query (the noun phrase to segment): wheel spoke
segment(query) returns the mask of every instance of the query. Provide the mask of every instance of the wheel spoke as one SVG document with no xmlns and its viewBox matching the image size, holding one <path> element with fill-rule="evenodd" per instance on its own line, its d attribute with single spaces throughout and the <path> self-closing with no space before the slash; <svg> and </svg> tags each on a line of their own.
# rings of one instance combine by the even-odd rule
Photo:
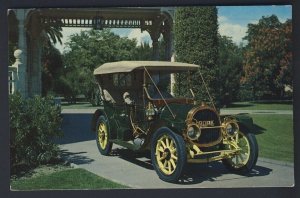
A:
<svg viewBox="0 0 300 198">
<path fill-rule="evenodd" d="M 159 146 L 158 151 L 163 152 L 164 152 L 164 148 L 161 146 Z"/>
<path fill-rule="evenodd" d="M 236 138 L 236 142 L 238 145 L 239 141 L 239 135 L 237 133 Z"/>
<path fill-rule="evenodd" d="M 174 148 L 174 142 L 172 140 L 170 143 L 170 148 Z"/>
<path fill-rule="evenodd" d="M 178 158 L 176 158 L 178 157 L 173 154 L 171 154 L 171 158 L 177 161 Z"/>
<path fill-rule="evenodd" d="M 100 129 L 101 127 L 101 132 L 104 132 L 105 130 L 105 125 L 102 123 L 101 122 Z"/>
<path fill-rule="evenodd" d="M 170 146 L 168 137 L 166 137 L 166 147 L 169 148 Z"/>
<path fill-rule="evenodd" d="M 242 163 L 244 162 L 244 159 L 242 155 L 240 154 L 236 156 L 239 158 L 240 158 Z"/>
<path fill-rule="evenodd" d="M 108 139 L 107 130 L 105 123 L 100 123 L 98 129 L 98 141 L 99 139 L 100 146 L 102 149 L 106 149 L 105 148 L 107 144 Z"/>
<path fill-rule="evenodd" d="M 165 160 L 163 164 L 163 166 L 166 170 L 167 166 L 166 168 L 167 164 L 167 160 Z"/>
<path fill-rule="evenodd" d="M 158 160 L 161 161 L 165 158 L 161 155 L 158 155 Z"/>
<path fill-rule="evenodd" d="M 176 165 L 174 159 L 170 159 L 171 164 L 173 168 L 174 171 L 176 167 Z"/>
<path fill-rule="evenodd" d="M 236 160 L 236 164 L 239 164 L 239 160 L 237 155 L 235 158 Z"/>
<path fill-rule="evenodd" d="M 169 173 L 173 172 L 172 171 L 171 167 L 172 168 L 171 166 L 171 162 L 169 161 L 167 161 L 167 164 Z"/>
<path fill-rule="evenodd" d="M 248 155 L 248 151 L 246 151 L 242 149 L 240 152 L 241 154 Z"/>
<path fill-rule="evenodd" d="M 161 142 L 158 142 L 162 145 L 163 149 L 167 148 L 165 142 L 164 144 L 163 140 L 158 140 Z"/>
<path fill-rule="evenodd" d="M 176 152 L 176 148 L 172 147 L 173 148 L 169 148 L 169 149 L 172 155 L 173 154 Z"/>
</svg>

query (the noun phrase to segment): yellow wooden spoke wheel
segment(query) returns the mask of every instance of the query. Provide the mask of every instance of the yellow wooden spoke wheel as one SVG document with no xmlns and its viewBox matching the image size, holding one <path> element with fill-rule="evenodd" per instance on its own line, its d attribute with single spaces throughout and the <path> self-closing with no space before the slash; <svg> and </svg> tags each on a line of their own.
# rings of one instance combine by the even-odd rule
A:
<svg viewBox="0 0 300 198">
<path fill-rule="evenodd" d="M 107 121 L 104 116 L 100 116 L 98 119 L 97 125 L 96 140 L 97 145 L 98 149 L 102 155 L 109 155 L 110 152 L 112 147 L 112 143 L 109 140 L 110 137 L 110 133 Z"/>
<path fill-rule="evenodd" d="M 239 173 L 246 173 L 250 171 L 256 163 L 258 156 L 258 147 L 257 142 L 255 137 L 252 133 L 248 133 L 241 131 L 240 130 L 237 137 L 238 138 L 234 137 L 237 142 L 237 144 L 241 150 L 236 153 L 236 155 L 235 155 L 230 158 L 222 160 L 224 165 L 230 170 Z M 227 146 L 227 149 L 234 149 L 229 147 L 231 146 Z"/>
<path fill-rule="evenodd" d="M 240 168 L 246 165 L 249 160 L 250 154 L 250 145 L 248 140 L 245 135 L 244 135 L 240 132 L 239 131 L 238 137 L 238 141 L 237 145 L 239 146 L 241 150 L 232 158 L 230 160 L 233 167 L 234 165 L 234 168 Z"/>
<path fill-rule="evenodd" d="M 106 146 L 108 142 L 108 135 L 107 128 L 105 124 L 106 123 L 100 123 L 98 129 L 98 140 L 101 148 L 104 149 L 105 149 Z"/>
<path fill-rule="evenodd" d="M 186 155 L 185 144 L 183 138 L 179 135 L 175 133 L 168 128 L 164 127 L 156 131 L 152 137 L 151 146 L 151 156 L 153 165 L 157 173 L 162 180 L 169 182 L 177 182 L 182 173 L 186 162 Z"/>
<path fill-rule="evenodd" d="M 158 162 L 159 167 L 162 172 L 167 175 L 171 175 L 175 170 L 177 165 L 177 159 L 178 161 L 177 153 L 174 140 L 170 137 L 166 135 L 165 135 L 161 137 L 160 138 L 157 142 L 156 149 L 156 154 L 155 152 L 157 162 Z"/>
</svg>

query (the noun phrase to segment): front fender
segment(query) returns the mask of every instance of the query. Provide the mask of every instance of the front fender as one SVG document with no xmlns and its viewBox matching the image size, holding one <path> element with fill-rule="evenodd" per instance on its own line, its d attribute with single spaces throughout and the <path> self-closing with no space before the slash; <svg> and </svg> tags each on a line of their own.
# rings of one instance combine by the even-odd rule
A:
<svg viewBox="0 0 300 198">
<path fill-rule="evenodd" d="M 91 122 L 91 129 L 94 133 L 96 130 L 96 126 L 98 118 L 98 117 L 102 115 L 106 117 L 107 119 L 107 116 L 105 112 L 101 109 L 97 109 L 93 115 Z"/>
<path fill-rule="evenodd" d="M 231 116 L 231 117 L 235 118 L 238 122 L 239 126 L 244 129 L 246 129 L 246 131 L 250 132 L 254 130 L 254 126 L 252 117 L 248 116 L 250 115 L 240 114 L 235 115 Z"/>
</svg>

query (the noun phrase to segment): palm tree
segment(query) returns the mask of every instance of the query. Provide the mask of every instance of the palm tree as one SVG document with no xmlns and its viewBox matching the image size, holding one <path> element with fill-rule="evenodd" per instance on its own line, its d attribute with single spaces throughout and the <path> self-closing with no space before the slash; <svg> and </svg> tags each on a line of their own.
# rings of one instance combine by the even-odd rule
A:
<svg viewBox="0 0 300 198">
<path fill-rule="evenodd" d="M 42 26 L 42 30 L 46 33 L 47 37 L 47 39 L 50 43 L 52 41 L 53 44 L 56 44 L 57 42 L 57 41 L 61 44 L 62 44 L 62 40 L 61 39 L 63 36 L 61 32 L 62 32 L 62 26 L 63 24 L 61 20 L 52 20 L 52 22 L 50 23 L 43 23 Z"/>
</svg>

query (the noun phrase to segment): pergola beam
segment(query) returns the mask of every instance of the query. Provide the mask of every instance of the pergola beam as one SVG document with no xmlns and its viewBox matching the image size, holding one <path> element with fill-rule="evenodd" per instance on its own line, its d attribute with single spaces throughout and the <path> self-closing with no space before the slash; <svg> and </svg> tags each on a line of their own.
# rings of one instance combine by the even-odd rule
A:
<svg viewBox="0 0 300 198">
<path fill-rule="evenodd" d="M 41 94 L 41 37 L 43 32 L 41 28 L 41 24 L 53 25 L 58 25 L 64 27 L 74 27 L 99 29 L 110 28 L 138 28 L 149 33 L 153 42 L 153 59 L 158 61 L 159 57 L 158 40 L 161 34 L 162 34 L 166 42 L 167 42 L 165 50 L 166 55 L 163 59 L 170 60 L 172 52 L 173 40 L 172 33 L 174 8 L 166 8 L 152 7 L 144 8 L 140 7 L 128 8 L 123 8 L 85 8 L 81 9 L 67 8 L 33 9 L 16 9 L 10 10 L 10 19 L 15 19 L 14 25 L 13 23 L 11 27 L 16 27 L 10 32 L 16 34 L 16 38 L 20 52 L 20 56 L 16 72 L 16 88 L 23 96 L 28 97 L 32 96 L 36 94 Z"/>
</svg>

